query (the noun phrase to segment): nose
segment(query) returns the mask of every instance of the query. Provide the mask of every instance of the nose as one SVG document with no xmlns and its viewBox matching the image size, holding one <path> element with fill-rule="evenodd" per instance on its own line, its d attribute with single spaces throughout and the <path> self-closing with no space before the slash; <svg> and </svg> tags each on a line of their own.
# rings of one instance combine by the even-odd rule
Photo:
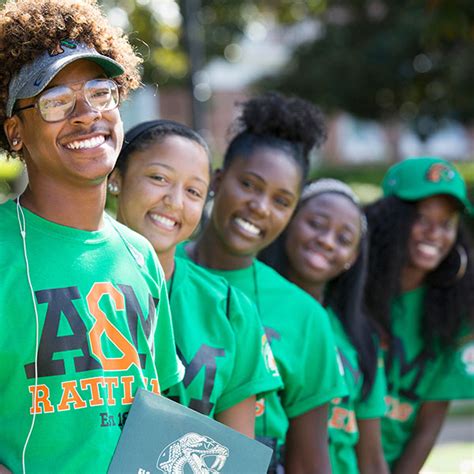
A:
<svg viewBox="0 0 474 474">
<path fill-rule="evenodd" d="M 423 238 L 429 241 L 435 241 L 441 237 L 442 237 L 444 230 L 443 226 L 439 223 L 425 218 L 426 219 L 420 219 L 419 223 L 419 227 L 422 233 Z"/>
<path fill-rule="evenodd" d="M 270 207 L 268 202 L 268 198 L 262 196 L 259 198 L 255 198 L 251 200 L 249 204 L 249 208 L 251 212 L 259 217 L 264 218 L 268 217 L 270 213 Z"/>
<path fill-rule="evenodd" d="M 425 236 L 428 240 L 432 241 L 436 241 L 437 240 L 442 236 L 443 232 L 443 227 L 435 223 L 428 223 L 430 224 L 425 226 Z"/>
<path fill-rule="evenodd" d="M 76 98 L 74 107 L 73 112 L 70 117 L 71 123 L 86 123 L 84 124 L 92 123 L 98 120 L 101 116 L 101 112 L 94 109 L 89 105 L 84 96 L 83 91 L 76 91 Z"/>
<path fill-rule="evenodd" d="M 163 198 L 164 205 L 171 209 L 182 209 L 184 201 L 184 194 L 182 189 L 178 186 L 174 186 L 169 188 Z"/>
<path fill-rule="evenodd" d="M 327 250 L 332 250 L 334 249 L 336 244 L 334 232 L 332 232 L 329 228 L 328 230 L 322 231 L 316 236 L 317 241 L 319 245 L 323 248 Z"/>
</svg>

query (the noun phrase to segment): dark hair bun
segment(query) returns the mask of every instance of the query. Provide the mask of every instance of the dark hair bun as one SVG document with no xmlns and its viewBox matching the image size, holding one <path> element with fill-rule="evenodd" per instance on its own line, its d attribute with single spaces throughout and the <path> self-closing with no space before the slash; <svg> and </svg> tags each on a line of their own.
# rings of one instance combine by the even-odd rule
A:
<svg viewBox="0 0 474 474">
<path fill-rule="evenodd" d="M 320 109 L 312 103 L 297 97 L 288 97 L 276 92 L 268 92 L 242 103 L 242 112 L 238 119 L 239 132 L 246 132 L 261 136 L 273 136 L 285 140 L 301 144 L 307 154 L 314 146 L 318 147 L 327 139 L 327 134 L 324 117 Z"/>
</svg>

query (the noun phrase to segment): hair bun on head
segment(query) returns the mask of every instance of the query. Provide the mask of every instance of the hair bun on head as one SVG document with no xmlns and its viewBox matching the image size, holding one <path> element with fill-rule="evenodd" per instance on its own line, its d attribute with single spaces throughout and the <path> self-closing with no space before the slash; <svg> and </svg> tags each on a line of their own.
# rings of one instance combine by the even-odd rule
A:
<svg viewBox="0 0 474 474">
<path fill-rule="evenodd" d="M 268 92 L 242 103 L 242 112 L 238 119 L 239 134 L 246 132 L 261 136 L 271 136 L 302 145 L 306 154 L 315 146 L 319 147 L 328 138 L 323 114 L 317 106 L 303 99 L 296 97 L 288 97 L 276 92 Z"/>
</svg>

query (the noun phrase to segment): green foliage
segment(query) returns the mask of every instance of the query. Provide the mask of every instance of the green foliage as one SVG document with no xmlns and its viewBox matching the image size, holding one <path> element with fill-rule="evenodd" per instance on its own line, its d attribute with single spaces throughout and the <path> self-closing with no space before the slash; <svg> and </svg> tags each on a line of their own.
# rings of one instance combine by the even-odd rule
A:
<svg viewBox="0 0 474 474">
<path fill-rule="evenodd" d="M 193 31 L 191 41 L 203 40 L 205 61 L 216 56 L 225 56 L 226 47 L 239 41 L 246 33 L 248 25 L 270 17 L 276 21 L 287 24 L 294 23 L 311 14 L 318 14 L 326 8 L 326 0 L 277 0 L 257 2 L 244 0 L 100 0 L 107 12 L 117 8 L 128 16 L 129 25 L 127 29 L 132 44 L 144 59 L 143 82 L 162 85 L 182 84 L 188 79 L 189 69 L 189 62 L 184 40 L 184 13 L 186 4 L 200 6 L 197 16 L 197 30 Z M 179 9 L 178 20 L 166 18 L 160 11 L 166 9 Z"/>
<path fill-rule="evenodd" d="M 362 118 L 389 120 L 398 119 L 413 124 L 422 139 L 432 133 L 442 119 L 449 117 L 468 123 L 474 119 L 474 98 L 472 82 L 474 74 L 474 3 L 470 0 L 373 0 L 339 0 L 332 3 L 321 19 L 324 26 L 324 35 L 311 43 L 301 46 L 295 53 L 291 63 L 283 75 L 266 80 L 262 85 L 302 96 L 318 103 L 328 110 L 346 110 Z"/>
<path fill-rule="evenodd" d="M 262 1 L 258 2 L 246 0 L 202 0 L 202 8 L 200 20 L 205 32 L 205 41 L 208 57 L 223 55 L 226 47 L 230 44 L 237 41 L 244 35 L 249 24 L 268 18 L 272 18 L 280 24 L 292 24 L 303 19 L 309 15 L 319 14 L 326 9 L 327 0 L 284 0 Z"/>
</svg>

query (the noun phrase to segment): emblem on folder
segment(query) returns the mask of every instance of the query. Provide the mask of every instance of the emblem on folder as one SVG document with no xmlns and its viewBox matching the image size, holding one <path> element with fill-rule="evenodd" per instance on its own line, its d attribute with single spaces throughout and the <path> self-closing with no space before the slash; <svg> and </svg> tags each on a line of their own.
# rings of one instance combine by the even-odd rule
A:
<svg viewBox="0 0 474 474">
<path fill-rule="evenodd" d="M 219 473 L 222 469 L 229 455 L 228 448 L 218 443 L 210 437 L 190 432 L 173 442 L 167 445 L 160 454 L 157 461 L 156 466 L 161 472 L 169 474 L 183 474 L 190 471 L 194 474 L 212 474 Z"/>
</svg>

